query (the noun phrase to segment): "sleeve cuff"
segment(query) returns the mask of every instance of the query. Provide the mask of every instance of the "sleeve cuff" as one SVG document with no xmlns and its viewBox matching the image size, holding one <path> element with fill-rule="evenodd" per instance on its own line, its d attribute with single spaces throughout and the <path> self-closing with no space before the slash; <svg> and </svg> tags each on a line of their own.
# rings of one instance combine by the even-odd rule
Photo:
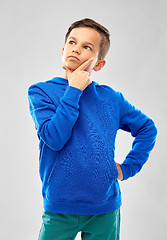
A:
<svg viewBox="0 0 167 240">
<path fill-rule="evenodd" d="M 126 180 L 132 176 L 132 171 L 128 165 L 124 164 L 120 164 L 121 170 L 122 168 L 123 177 L 122 181 Z"/>
<path fill-rule="evenodd" d="M 73 87 L 71 86 L 67 86 L 66 91 L 65 89 L 64 97 L 70 101 L 78 102 L 83 92 L 83 91 L 78 88 Z"/>
<path fill-rule="evenodd" d="M 81 96 L 83 92 L 83 91 L 77 88 L 71 86 L 67 86 L 66 90 L 65 90 L 63 98 L 61 100 L 68 102 L 69 104 L 76 107 L 77 108 L 79 108 L 79 101 Z"/>
</svg>

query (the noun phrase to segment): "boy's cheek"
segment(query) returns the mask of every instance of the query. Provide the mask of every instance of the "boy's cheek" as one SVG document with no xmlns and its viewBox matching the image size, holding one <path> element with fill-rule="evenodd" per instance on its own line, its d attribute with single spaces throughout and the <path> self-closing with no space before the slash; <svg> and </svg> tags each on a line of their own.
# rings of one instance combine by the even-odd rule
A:
<svg viewBox="0 0 167 240">
<path fill-rule="evenodd" d="M 73 62 L 71 62 L 67 60 L 68 61 L 63 61 L 63 65 L 66 65 L 69 69 L 74 70 L 76 70 L 80 65 L 81 64 L 77 64 Z"/>
</svg>

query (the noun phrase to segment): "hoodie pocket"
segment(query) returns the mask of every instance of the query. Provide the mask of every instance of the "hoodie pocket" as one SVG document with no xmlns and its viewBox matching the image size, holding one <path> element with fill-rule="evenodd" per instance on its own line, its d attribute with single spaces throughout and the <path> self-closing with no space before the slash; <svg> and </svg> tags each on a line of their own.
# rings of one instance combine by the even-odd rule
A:
<svg viewBox="0 0 167 240">
<path fill-rule="evenodd" d="M 91 154 L 89 158 L 85 158 L 84 164 L 78 161 L 72 160 L 72 158 L 69 160 L 67 156 L 66 161 L 64 158 L 61 165 L 60 163 L 59 166 L 55 166 L 48 182 L 47 194 L 47 198 L 51 200 L 57 201 L 76 202 L 80 202 L 101 203 L 107 201 L 110 196 L 114 195 L 114 190 L 113 183 L 117 181 L 118 175 L 118 171 L 114 160 L 110 160 L 106 158 L 96 158 L 95 160 Z"/>
</svg>

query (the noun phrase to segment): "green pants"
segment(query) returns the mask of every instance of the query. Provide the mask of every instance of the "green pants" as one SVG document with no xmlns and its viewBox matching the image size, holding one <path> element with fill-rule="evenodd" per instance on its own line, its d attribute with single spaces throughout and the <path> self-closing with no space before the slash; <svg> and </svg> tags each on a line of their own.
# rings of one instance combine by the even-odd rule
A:
<svg viewBox="0 0 167 240">
<path fill-rule="evenodd" d="M 52 213 L 45 211 L 44 212 L 42 217 L 43 221 L 38 240 L 74 240 L 79 231 L 81 232 L 81 236 L 83 240 L 119 240 L 120 226 L 120 209 L 105 214 L 95 215 L 78 215 L 60 214 Z"/>
</svg>

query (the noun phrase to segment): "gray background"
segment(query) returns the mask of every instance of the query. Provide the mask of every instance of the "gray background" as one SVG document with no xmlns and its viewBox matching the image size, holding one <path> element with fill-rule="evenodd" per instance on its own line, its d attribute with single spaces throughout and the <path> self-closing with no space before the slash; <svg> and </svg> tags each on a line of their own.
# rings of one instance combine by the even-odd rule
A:
<svg viewBox="0 0 167 240">
<path fill-rule="evenodd" d="M 27 90 L 30 85 L 39 81 L 45 81 L 54 77 L 63 75 L 61 56 L 65 33 L 71 23 L 82 18 L 89 17 L 99 22 L 108 28 L 111 33 L 111 49 L 106 59 L 107 63 L 103 70 L 92 75 L 92 79 L 100 84 L 106 84 L 123 93 L 126 98 L 155 121 L 159 132 L 156 145 L 147 164 L 143 168 L 142 172 L 135 177 L 121 183 L 123 198 L 121 232 L 121 240 L 148 240 L 167 239 L 166 226 L 167 205 L 166 169 L 167 165 L 166 142 L 165 136 L 167 132 L 166 123 L 167 114 L 166 101 L 166 93 L 167 37 L 167 0 L 135 0 L 83 1 L 29 0 L 1 1 L 0 0 L 0 63 L 1 69 L 0 73 L 1 85 L 0 91 L 1 103 L 1 150 L 0 187 L 1 191 L 0 200 L 0 239 L 36 240 L 41 224 L 41 217 L 43 210 L 41 192 L 41 184 L 38 172 L 38 142 L 33 122 L 29 113 L 27 95 Z M 116 140 L 116 161 L 121 163 L 130 149 L 132 141 L 131 135 L 120 130 Z M 79 233 L 76 240 L 80 239 Z"/>
</svg>

